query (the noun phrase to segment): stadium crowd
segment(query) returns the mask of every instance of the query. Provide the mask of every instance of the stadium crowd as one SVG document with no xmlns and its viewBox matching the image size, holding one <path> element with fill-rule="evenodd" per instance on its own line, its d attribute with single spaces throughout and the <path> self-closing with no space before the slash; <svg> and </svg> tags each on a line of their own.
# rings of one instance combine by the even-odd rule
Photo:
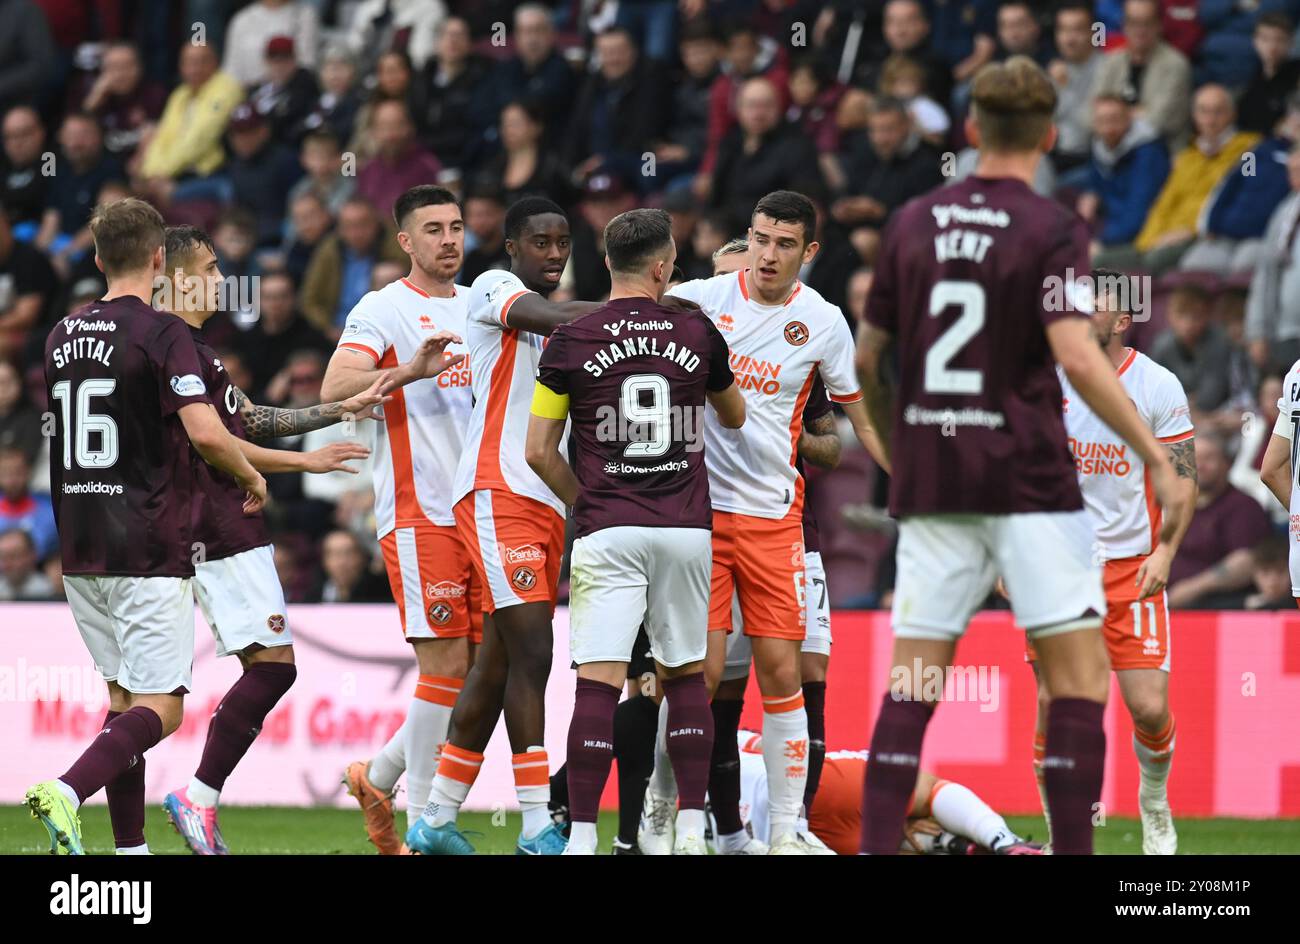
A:
<svg viewBox="0 0 1300 944">
<path fill-rule="evenodd" d="M 462 284 L 507 262 L 502 228 L 507 206 L 523 194 L 545 193 L 570 211 L 574 249 L 558 298 L 601 300 L 610 289 L 601 242 L 605 223 L 633 206 L 660 205 L 671 213 L 683 278 L 710 275 L 712 252 L 743 231 L 757 197 L 783 187 L 807 193 L 818 206 L 820 252 L 801 277 L 860 324 L 883 227 L 903 202 L 968 174 L 975 164 L 962 132 L 969 80 L 983 63 L 1024 53 L 1046 66 L 1058 90 L 1058 141 L 1037 188 L 1076 208 L 1094 230 L 1094 263 L 1147 276 L 1129 343 L 1177 374 L 1193 405 L 1200 486 L 1198 511 L 1170 577 L 1173 607 L 1291 607 L 1285 512 L 1257 479 L 1286 369 L 1300 354 L 1300 0 L 1142 0 L 1050 3 L 1021 0 L 560 0 L 550 5 L 484 0 L 0 0 L 0 600 L 58 598 L 62 588 L 48 484 L 42 351 L 48 331 L 66 314 L 103 293 L 86 224 L 95 205 L 134 193 L 156 204 L 169 221 L 207 227 L 233 287 L 225 312 L 204 330 L 238 385 L 258 403 L 297 407 L 318 403 L 325 363 L 355 302 L 406 272 L 390 213 L 396 196 L 415 183 L 440 183 L 462 196 L 467 234 Z M 290 602 L 391 600 L 375 545 L 370 480 L 361 473 L 271 477 L 275 561 Z M 841 467 L 812 474 L 833 604 L 871 607 L 889 604 L 895 529 L 883 514 L 884 478 L 848 433 Z M 309 449 L 349 433 L 337 426 L 277 446 Z"/>
</svg>

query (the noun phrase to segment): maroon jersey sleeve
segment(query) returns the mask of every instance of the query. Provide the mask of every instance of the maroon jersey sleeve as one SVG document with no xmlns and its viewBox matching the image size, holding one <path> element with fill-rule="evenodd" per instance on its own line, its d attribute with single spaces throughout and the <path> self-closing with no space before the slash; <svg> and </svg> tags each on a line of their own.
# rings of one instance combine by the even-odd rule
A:
<svg viewBox="0 0 1300 944">
<path fill-rule="evenodd" d="M 831 413 L 833 409 L 833 405 L 827 394 L 825 387 L 820 375 L 816 375 L 810 388 L 803 415 L 803 422 L 805 426 L 810 422 Z"/>
<path fill-rule="evenodd" d="M 568 348 L 566 341 L 565 325 L 560 325 L 552 333 L 549 338 L 538 363 L 538 381 L 559 395 L 569 395 L 570 391 L 567 360 L 566 356 Z"/>
<path fill-rule="evenodd" d="M 898 321 L 895 268 L 897 256 L 896 247 L 898 239 L 897 226 L 902 214 L 896 214 L 884 230 L 865 310 L 865 322 L 893 336 L 898 330 Z"/>
<path fill-rule="evenodd" d="M 706 326 L 706 331 L 711 345 L 708 376 L 706 383 L 706 389 L 711 392 L 720 392 L 729 388 L 734 382 L 734 374 L 730 367 L 730 353 L 724 337 L 712 322 L 701 316 Z"/>
<path fill-rule="evenodd" d="M 193 403 L 212 403 L 204 379 L 204 369 L 188 326 L 177 317 L 163 323 L 163 327 L 152 337 L 145 350 L 158 381 L 159 400 L 163 416 L 168 416 Z"/>
</svg>

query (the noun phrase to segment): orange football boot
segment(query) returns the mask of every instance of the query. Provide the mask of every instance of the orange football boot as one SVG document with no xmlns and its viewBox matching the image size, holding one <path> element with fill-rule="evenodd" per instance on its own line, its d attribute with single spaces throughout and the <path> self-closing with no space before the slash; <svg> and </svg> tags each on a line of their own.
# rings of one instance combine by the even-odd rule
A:
<svg viewBox="0 0 1300 944">
<path fill-rule="evenodd" d="M 342 779 L 348 793 L 357 800 L 364 815 L 365 827 L 369 839 L 381 855 L 397 855 L 401 853 L 402 843 L 395 830 L 394 822 L 393 793 L 385 794 L 373 785 L 367 777 L 368 762 L 357 761 L 348 765 Z"/>
</svg>

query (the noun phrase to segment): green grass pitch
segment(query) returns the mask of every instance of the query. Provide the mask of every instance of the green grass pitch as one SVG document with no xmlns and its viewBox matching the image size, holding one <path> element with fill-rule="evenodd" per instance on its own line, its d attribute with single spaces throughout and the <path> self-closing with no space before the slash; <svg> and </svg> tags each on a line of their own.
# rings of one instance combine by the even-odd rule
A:
<svg viewBox="0 0 1300 944">
<path fill-rule="evenodd" d="M 360 812 L 348 809 L 314 808 L 231 807 L 221 810 L 222 832 L 235 854 L 374 854 L 364 835 Z M 1176 819 L 1181 854 L 1300 854 L 1300 820 Z M 23 806 L 0 806 L 0 855 L 47 853 L 46 833 Z M 465 828 L 482 834 L 471 838 L 481 854 L 512 854 L 520 823 L 518 814 L 465 813 L 461 818 Z M 1097 830 L 1097 851 L 1104 854 L 1141 854 L 1141 829 L 1135 819 L 1115 819 Z M 94 805 L 82 810 L 83 837 L 88 854 L 107 854 L 113 851 L 106 806 Z M 186 850 L 159 807 L 149 809 L 145 832 L 153 852 L 160 854 L 186 854 Z M 1046 833 L 1040 817 L 1008 817 L 1009 824 L 1019 833 L 1040 838 Z M 600 819 L 600 851 L 608 851 L 616 828 L 616 817 L 606 812 Z"/>
</svg>

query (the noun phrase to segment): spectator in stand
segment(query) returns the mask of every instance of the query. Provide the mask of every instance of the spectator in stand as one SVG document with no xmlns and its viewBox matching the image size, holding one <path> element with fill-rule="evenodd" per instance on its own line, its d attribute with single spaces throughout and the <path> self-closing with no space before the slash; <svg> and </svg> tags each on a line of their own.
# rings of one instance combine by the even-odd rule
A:
<svg viewBox="0 0 1300 944">
<path fill-rule="evenodd" d="M 391 602 L 391 592 L 385 579 L 371 570 L 369 556 L 357 536 L 351 531 L 335 530 L 326 536 L 322 545 L 321 565 L 323 573 L 321 589 L 314 595 L 313 602 L 333 603 L 337 602 L 368 603 Z"/>
<path fill-rule="evenodd" d="M 918 92 L 946 104 L 952 93 L 952 74 L 949 65 L 932 53 L 930 45 L 931 26 L 924 7 L 919 0 L 888 0 L 883 9 L 881 30 L 885 46 L 880 56 L 860 71 L 858 84 L 872 90 L 880 85 L 882 64 L 891 56 L 903 56 L 915 61 L 923 70 L 923 88 Z"/>
<path fill-rule="evenodd" d="M 361 74 L 368 74 L 377 52 L 398 49 L 404 52 L 415 69 L 421 69 L 435 53 L 437 29 L 448 13 L 442 0 L 362 0 L 355 7 L 346 37 L 349 47 L 361 64 Z"/>
<path fill-rule="evenodd" d="M 124 161 L 131 160 L 149 127 L 159 120 L 167 100 L 167 92 L 163 85 L 145 78 L 138 48 L 130 42 L 118 40 L 105 45 L 101 59 L 100 71 L 82 102 L 81 109 L 98 119 L 104 131 L 104 143 L 109 152 Z"/>
<path fill-rule="evenodd" d="M 1124 47 L 1103 57 L 1093 89 L 1093 97 L 1104 94 L 1119 95 L 1137 107 L 1139 115 L 1158 130 L 1173 151 L 1184 146 L 1189 129 L 1189 102 L 1191 98 L 1191 68 L 1186 58 L 1162 39 L 1160 11 L 1158 0 L 1127 0 L 1124 6 Z"/>
<path fill-rule="evenodd" d="M 1077 210 L 1089 224 L 1100 224 L 1093 249 L 1126 247 L 1134 242 L 1169 175 L 1170 163 L 1167 147 L 1157 131 L 1143 118 L 1134 116 L 1132 107 L 1122 96 L 1100 95 L 1093 102 L 1093 137 L 1085 191 L 1078 197 Z"/>
<path fill-rule="evenodd" d="M 393 101 L 403 103 L 409 110 L 414 102 L 414 69 L 407 54 L 399 50 L 390 50 L 380 55 L 375 70 L 374 78 L 375 84 L 364 104 L 358 110 L 351 139 L 346 149 L 360 160 L 370 159 L 376 152 L 373 126 L 375 111 L 381 103 Z"/>
<path fill-rule="evenodd" d="M 1202 413 L 1210 413 L 1224 404 L 1229 394 L 1229 379 L 1230 343 L 1223 329 L 1211 321 L 1212 297 L 1205 288 L 1194 282 L 1188 282 L 1173 289 L 1168 302 L 1168 327 L 1157 336 L 1150 350 L 1151 358 L 1176 375 L 1186 392 L 1195 419 Z"/>
<path fill-rule="evenodd" d="M 954 84 L 967 83 L 981 67 L 993 59 L 997 49 L 997 18 L 998 0 L 957 0 L 953 2 L 935 3 L 932 7 L 932 49 L 939 59 L 950 67 Z"/>
<path fill-rule="evenodd" d="M 0 531 L 0 602 L 26 602 L 51 600 L 56 598 L 54 587 L 44 574 L 37 568 L 38 560 L 31 534 L 20 527 L 8 527 Z"/>
<path fill-rule="evenodd" d="M 248 103 L 270 123 L 275 139 L 282 143 L 296 146 L 303 131 L 303 122 L 311 114 L 319 96 L 319 88 L 314 74 L 302 66 L 296 56 L 294 40 L 287 36 L 275 36 L 267 43 L 265 79 L 251 90 Z"/>
<path fill-rule="evenodd" d="M 1254 76 L 1238 97 L 1238 124 L 1244 130 L 1268 135 L 1285 113 L 1288 99 L 1300 84 L 1300 60 L 1292 56 L 1294 25 L 1284 13 L 1269 11 L 1260 14 L 1254 26 L 1253 47 L 1257 65 Z"/>
<path fill-rule="evenodd" d="M 356 185 L 356 177 L 344 173 L 343 161 L 344 157 L 337 138 L 327 130 L 309 133 L 302 141 L 298 159 L 300 167 L 305 173 L 293 186 L 288 195 L 290 204 L 304 193 L 311 193 L 318 197 L 331 216 L 337 214 L 345 202 L 353 195 Z M 292 219 L 287 233 L 291 239 L 296 235 Z"/>
<path fill-rule="evenodd" d="M 172 200 L 221 199 L 226 196 L 227 182 L 218 173 L 225 160 L 222 138 L 231 114 L 245 96 L 238 80 L 218 70 L 217 52 L 210 46 L 185 43 L 180 54 L 180 74 L 183 82 L 171 93 L 157 128 L 138 154 L 135 187 L 158 205 L 167 206 Z"/>
<path fill-rule="evenodd" d="M 507 207 L 524 195 L 537 194 L 549 196 L 565 207 L 572 203 L 572 189 L 562 161 L 544 144 L 544 128 L 540 111 L 531 103 L 511 102 L 502 109 L 499 120 L 501 149 L 485 166 L 480 176 L 482 181 L 501 190 Z"/>
<path fill-rule="evenodd" d="M 1272 529 L 1267 515 L 1256 501 L 1230 485 L 1227 476 L 1229 465 L 1225 444 L 1215 433 L 1197 433 L 1195 447 L 1199 489 L 1194 516 L 1171 568 L 1168 584 L 1169 605 L 1175 608 L 1212 608 L 1239 603 L 1241 592 L 1251 585 L 1252 564 L 1251 549 L 1269 537 Z"/>
<path fill-rule="evenodd" d="M 571 117 L 577 84 L 573 71 L 557 49 L 550 10 L 539 3 L 525 3 L 516 9 L 513 22 L 514 55 L 494 68 L 495 106 L 498 112 L 511 102 L 524 101 L 533 103 L 542 119 L 541 123 L 548 144 L 558 145 Z"/>
<path fill-rule="evenodd" d="M 286 145 L 274 139 L 269 119 L 255 111 L 250 103 L 243 103 L 233 113 L 227 134 L 231 155 L 226 171 L 231 185 L 230 202 L 251 212 L 256 220 L 256 244 L 261 248 L 281 243 L 288 195 L 302 174 L 298 156 Z"/>
<path fill-rule="evenodd" d="M 484 58 L 474 53 L 469 25 L 464 18 L 453 16 L 443 22 L 438 33 L 436 58 L 430 60 L 417 80 L 417 124 L 424 129 L 422 141 L 447 166 L 464 170 L 477 164 L 483 152 L 487 130 L 492 121 L 489 79 L 491 70 Z"/>
<path fill-rule="evenodd" d="M 1197 58 L 1198 49 L 1204 33 L 1198 17 L 1198 10 L 1201 0 L 1160 0 L 1162 34 L 1167 42 L 1191 61 Z M 1118 44 L 1122 44 L 1124 0 L 1099 0 L 1095 5 L 1096 19 L 1105 31 L 1106 45 L 1112 47 L 1117 45 L 1113 37 L 1121 37 Z"/>
<path fill-rule="evenodd" d="M 251 387 L 246 392 L 252 394 L 265 390 L 271 379 L 287 365 L 291 354 L 301 350 L 317 351 L 328 356 L 333 347 L 328 338 L 304 319 L 296 307 L 296 295 L 294 282 L 287 272 L 272 272 L 263 275 L 259 284 L 257 319 L 252 326 L 238 337 L 237 346 L 252 377 Z"/>
<path fill-rule="evenodd" d="M 0 359 L 12 358 L 25 346 L 28 333 L 40 322 L 43 313 L 57 291 L 57 281 L 50 264 L 42 253 L 28 244 L 16 241 L 12 233 L 4 208 L 0 205 Z"/>
<path fill-rule="evenodd" d="M 505 249 L 504 225 L 507 207 L 499 189 L 489 185 L 483 185 L 470 190 L 464 201 L 464 217 L 467 245 L 472 241 L 472 248 L 467 249 L 458 282 L 464 285 L 471 285 L 474 279 L 486 271 L 497 268 L 509 270 L 510 258 Z"/>
<path fill-rule="evenodd" d="M 572 277 L 572 289 L 576 298 L 590 300 L 604 299 L 610 291 L 609 271 L 605 263 L 604 231 L 607 224 L 616 216 L 637 206 L 638 200 L 632 187 L 611 168 L 600 168 L 586 180 L 582 199 L 578 206 L 577 219 L 571 222 L 571 242 L 572 250 L 568 269 Z"/>
<path fill-rule="evenodd" d="M 897 100 L 903 103 L 907 110 L 914 128 L 926 142 L 937 147 L 945 146 L 951 123 L 948 114 L 938 103 L 924 93 L 924 71 L 917 61 L 905 56 L 891 55 L 885 62 L 881 70 L 879 91 L 883 97 Z M 824 160 L 833 153 L 820 148 Z"/>
<path fill-rule="evenodd" d="M 1198 6 L 1200 20 L 1206 31 L 1200 47 L 1197 68 L 1197 82 L 1217 82 L 1233 88 L 1241 88 L 1251 81 L 1253 71 L 1252 42 L 1257 18 L 1264 13 L 1279 12 L 1286 14 L 1293 23 L 1300 12 L 1300 4 L 1293 0 L 1201 0 Z"/>
<path fill-rule="evenodd" d="M 378 260 L 402 261 L 407 258 L 394 236 L 384 227 L 373 205 L 363 197 L 357 196 L 348 200 L 340 211 L 336 233 L 325 237 L 314 251 L 300 290 L 299 306 L 307 320 L 332 339 L 337 339 L 347 316 L 355 305 L 370 289 L 371 270 Z"/>
<path fill-rule="evenodd" d="M 22 452 L 29 464 L 34 464 L 40 451 L 43 439 L 41 414 L 28 403 L 23 390 L 21 375 L 13 363 L 7 360 L 0 360 L 0 450 L 17 450 Z"/>
<path fill-rule="evenodd" d="M 783 119 L 779 92 L 767 78 L 753 78 L 742 87 L 737 108 L 738 124 L 728 134 L 721 147 L 709 189 L 712 206 L 728 214 L 735 232 L 743 231 L 748 224 L 755 203 L 764 195 L 775 190 L 793 189 L 805 192 L 821 188 L 817 153 L 812 141 L 796 127 Z"/>
<path fill-rule="evenodd" d="M 34 240 L 39 228 L 46 204 L 50 169 L 45 149 L 46 131 L 37 112 L 29 106 L 17 106 L 6 112 L 3 121 L 3 185 L 0 189 L 0 203 L 8 214 L 14 237 L 22 241 Z"/>
<path fill-rule="evenodd" d="M 994 58 L 1002 60 L 1015 55 L 1025 55 L 1046 68 L 1049 61 L 1050 49 L 1043 41 L 1042 30 L 1033 7 L 1027 0 L 1004 0 L 997 9 L 997 51 Z"/>
<path fill-rule="evenodd" d="M 328 131 L 340 142 L 348 141 L 352 138 L 361 104 L 361 96 L 356 86 L 356 67 L 352 56 L 346 49 L 335 47 L 325 51 L 320 70 L 321 91 L 311 109 L 294 132 L 295 137 L 317 131 Z"/>
<path fill-rule="evenodd" d="M 298 194 L 292 200 L 290 206 L 291 232 L 281 249 L 279 262 L 297 285 L 304 281 L 312 255 L 333 227 L 334 219 L 324 201 L 313 190 Z"/>
<path fill-rule="evenodd" d="M 1282 610 L 1293 611 L 1296 605 L 1289 568 L 1290 541 L 1283 535 L 1272 535 L 1251 548 L 1251 586 L 1242 603 L 1242 608 L 1257 611 Z"/>
<path fill-rule="evenodd" d="M 1054 22 L 1055 56 L 1047 68 L 1057 90 L 1058 97 L 1054 120 L 1059 134 L 1053 153 L 1055 167 L 1061 175 L 1060 185 L 1083 187 L 1087 182 L 1093 115 L 1091 107 L 1092 90 L 1102 58 L 1092 43 L 1093 28 L 1090 6 L 1083 0 L 1070 0 L 1057 8 Z"/>
<path fill-rule="evenodd" d="M 686 9 L 695 8 L 702 12 L 705 5 L 701 0 L 685 0 L 684 5 L 677 0 L 623 0 L 617 4 L 616 21 L 619 28 L 627 30 L 644 53 L 646 59 L 667 64 L 672 60 L 675 50 L 674 44 L 680 4 Z"/>
<path fill-rule="evenodd" d="M 399 196 L 413 186 L 438 180 L 442 165 L 438 158 L 419 144 L 407 105 L 398 101 L 386 101 L 378 104 L 373 112 L 371 130 L 375 144 L 375 155 L 363 165 L 357 176 L 356 193 L 369 201 L 381 213 L 388 214 Z"/>
<path fill-rule="evenodd" d="M 599 166 L 612 167 L 627 180 L 639 182 L 638 190 L 647 191 L 656 183 L 657 177 L 644 173 L 643 154 L 652 150 L 653 142 L 661 140 L 667 124 L 666 106 L 671 102 L 660 65 L 641 56 L 630 33 L 623 28 L 613 28 L 595 38 L 596 71 L 588 75 L 580 91 L 567 134 L 569 163 L 574 166 L 573 179 L 580 181 Z"/>
<path fill-rule="evenodd" d="M 45 16 L 40 8 L 29 0 L 0 0 L 0 113 L 20 103 L 31 103 L 40 101 L 48 91 L 47 83 L 57 78 L 56 51 Z"/>
<path fill-rule="evenodd" d="M 1247 303 L 1245 335 L 1252 361 L 1263 371 L 1279 364 L 1283 370 L 1300 357 L 1300 241 L 1296 237 L 1300 222 L 1300 148 L 1293 147 L 1287 158 L 1286 168 L 1290 191 L 1270 216 L 1251 282 Z"/>
<path fill-rule="evenodd" d="M 1195 140 L 1176 156 L 1173 168 L 1132 247 L 1108 249 L 1095 260 L 1099 267 L 1127 269 L 1144 268 L 1157 275 L 1177 265 L 1195 239 L 1198 220 L 1212 191 L 1228 170 L 1235 167 L 1243 154 L 1258 142 L 1259 135 L 1237 130 L 1234 124 L 1234 105 L 1227 91 L 1219 85 L 1206 85 L 1197 90 L 1194 101 Z"/>
<path fill-rule="evenodd" d="M 788 87 L 788 70 L 783 49 L 774 41 L 760 34 L 744 20 L 732 24 L 727 35 L 725 53 L 720 74 L 714 83 L 711 92 L 709 126 L 704 157 L 693 187 L 698 197 L 706 200 L 719 149 L 736 122 L 736 108 L 741 87 L 751 78 L 766 77 L 780 95 L 779 109 L 783 113 L 787 105 L 784 96 Z"/>
<path fill-rule="evenodd" d="M 872 105 L 869 132 L 865 140 L 859 137 L 852 142 L 843 162 L 848 183 L 846 189 L 831 205 L 831 217 L 850 233 L 850 240 L 864 262 L 871 264 L 879 245 L 879 233 L 895 209 L 914 197 L 943 184 L 940 155 L 913 131 L 905 105 L 896 100 L 881 98 Z"/>
<path fill-rule="evenodd" d="M 259 85 L 268 79 L 269 65 L 265 56 L 273 38 L 288 38 L 291 50 L 296 49 L 298 61 L 308 69 L 315 69 L 319 44 L 319 27 L 316 4 L 302 0 L 256 0 L 231 17 L 227 27 L 224 45 L 223 71 L 245 86 Z"/>
<path fill-rule="evenodd" d="M 50 260 L 57 270 L 66 274 L 72 263 L 94 244 L 87 226 L 99 191 L 106 182 L 123 178 L 125 171 L 120 161 L 105 151 L 100 127 L 93 117 L 84 113 L 72 113 L 65 118 L 59 136 L 61 165 L 51 181 L 48 193 L 48 205 L 34 244 L 51 255 Z"/>
<path fill-rule="evenodd" d="M 801 130 L 813 143 L 820 155 L 832 154 L 838 149 L 840 134 L 836 116 L 839 103 L 847 87 L 836 80 L 832 72 L 821 59 L 807 58 L 799 61 L 792 66 L 788 83 L 788 97 L 790 104 L 786 112 L 786 120 Z M 901 62 L 907 62 L 917 69 L 916 75 L 923 79 L 923 70 L 905 57 L 899 57 Z"/>
<path fill-rule="evenodd" d="M 685 24 L 679 44 L 679 55 L 683 65 L 672 86 L 672 101 L 668 113 L 668 124 L 662 141 L 656 143 L 654 150 L 657 163 L 656 174 L 667 190 L 689 185 L 703 158 L 707 143 L 712 85 L 719 75 L 722 46 L 706 20 L 701 19 Z"/>
<path fill-rule="evenodd" d="M 1198 239 L 1180 262 L 1181 269 L 1210 272 L 1222 277 L 1255 270 L 1264 245 L 1264 235 L 1270 214 L 1284 200 L 1290 189 L 1286 164 L 1289 152 L 1300 139 L 1300 93 L 1293 93 L 1285 116 L 1277 122 L 1276 130 L 1228 169 L 1210 196 L 1198 220 Z"/>
<path fill-rule="evenodd" d="M 32 464 L 21 449 L 0 449 L 0 530 L 19 528 L 31 536 L 37 560 L 41 561 L 58 552 L 58 535 L 52 505 L 48 495 L 31 492 Z"/>
</svg>

